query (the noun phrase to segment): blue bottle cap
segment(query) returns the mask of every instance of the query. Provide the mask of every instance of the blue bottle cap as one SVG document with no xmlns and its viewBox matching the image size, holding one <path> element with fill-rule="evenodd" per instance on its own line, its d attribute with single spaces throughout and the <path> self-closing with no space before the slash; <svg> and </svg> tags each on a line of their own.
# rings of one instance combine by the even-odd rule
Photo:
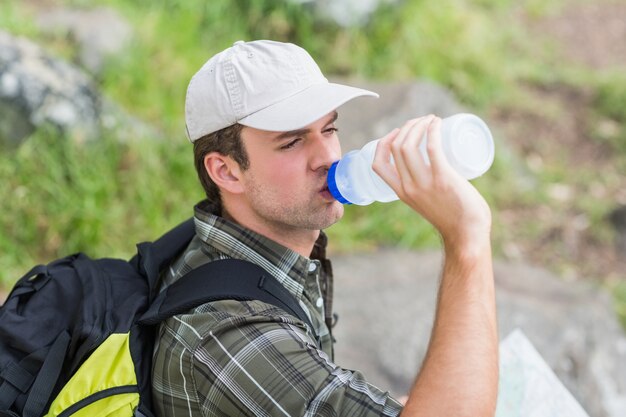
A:
<svg viewBox="0 0 626 417">
<path fill-rule="evenodd" d="M 339 161 L 335 161 L 329 169 L 327 179 L 328 184 L 328 188 L 333 197 L 337 200 L 343 204 L 353 204 L 345 198 L 340 192 L 337 186 L 335 178 L 335 172 Z"/>
</svg>

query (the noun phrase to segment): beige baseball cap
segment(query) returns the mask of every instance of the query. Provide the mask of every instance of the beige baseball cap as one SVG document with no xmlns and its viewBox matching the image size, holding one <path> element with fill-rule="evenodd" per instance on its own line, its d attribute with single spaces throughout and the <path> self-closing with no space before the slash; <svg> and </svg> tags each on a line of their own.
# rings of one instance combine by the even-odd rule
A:
<svg viewBox="0 0 626 417">
<path fill-rule="evenodd" d="M 247 42 L 239 41 L 229 48 L 210 58 L 192 78 L 187 89 L 185 112 L 188 137 L 192 142 L 206 135 L 237 123 L 262 130 L 277 131 L 289 131 L 299 129 L 317 120 L 350 100 L 360 96 L 379 97 L 376 93 L 359 88 L 328 82 L 311 56 L 302 48 L 293 44 L 266 40 Z"/>
</svg>

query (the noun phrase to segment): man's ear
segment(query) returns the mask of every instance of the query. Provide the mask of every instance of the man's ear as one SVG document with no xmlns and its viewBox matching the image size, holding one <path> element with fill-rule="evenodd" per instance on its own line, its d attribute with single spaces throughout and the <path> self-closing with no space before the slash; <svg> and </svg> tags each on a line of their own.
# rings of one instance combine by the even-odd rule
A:
<svg viewBox="0 0 626 417">
<path fill-rule="evenodd" d="M 223 155 L 217 152 L 210 152 L 204 156 L 204 167 L 208 174 L 220 189 L 232 193 L 239 193 L 243 192 L 243 189 L 241 181 L 241 169 L 238 163 L 234 161 L 231 157 Z"/>
</svg>

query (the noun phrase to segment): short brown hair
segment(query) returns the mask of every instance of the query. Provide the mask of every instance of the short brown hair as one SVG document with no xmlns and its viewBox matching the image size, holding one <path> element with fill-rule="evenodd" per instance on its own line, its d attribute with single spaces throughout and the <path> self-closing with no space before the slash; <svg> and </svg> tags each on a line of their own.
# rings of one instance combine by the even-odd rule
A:
<svg viewBox="0 0 626 417">
<path fill-rule="evenodd" d="M 244 126 L 237 123 L 204 136 L 194 141 L 194 158 L 196 170 L 200 181 L 205 191 L 207 197 L 218 210 L 219 215 L 222 211 L 222 204 L 220 191 L 209 175 L 204 165 L 204 159 L 207 154 L 211 152 L 217 152 L 225 156 L 229 156 L 238 163 L 243 170 L 247 169 L 249 165 L 249 159 L 241 138 L 241 132 Z"/>
</svg>

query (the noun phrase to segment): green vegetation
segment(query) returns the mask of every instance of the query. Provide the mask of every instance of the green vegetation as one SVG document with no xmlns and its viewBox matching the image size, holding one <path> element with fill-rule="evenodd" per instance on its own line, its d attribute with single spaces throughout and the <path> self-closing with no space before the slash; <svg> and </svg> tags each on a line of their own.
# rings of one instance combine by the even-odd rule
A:
<svg viewBox="0 0 626 417">
<path fill-rule="evenodd" d="M 96 4 L 114 7 L 135 26 L 135 39 L 126 54 L 110 60 L 98 81 L 105 94 L 131 114 L 155 126 L 166 140 L 143 137 L 124 144 L 111 137 L 92 143 L 82 143 L 47 132 L 37 132 L 21 149 L 0 151 L 0 272 L 0 283 L 9 284 L 31 265 L 79 250 L 94 256 L 130 256 L 136 241 L 154 238 L 168 228 L 191 215 L 191 205 L 203 196 L 192 166 L 191 148 L 184 135 L 183 104 L 188 79 L 211 55 L 239 40 L 266 38 L 294 42 L 309 50 L 326 73 L 384 80 L 428 78 L 452 90 L 465 105 L 481 114 L 495 107 L 533 109 L 538 104 L 526 100 L 523 84 L 585 86 L 594 89 L 594 119 L 589 134 L 623 155 L 621 173 L 626 165 L 626 80 L 621 76 L 558 68 L 548 46 L 532 44 L 510 17 L 514 12 L 537 16 L 554 12 L 562 2 L 495 0 L 444 0 L 437 2 L 407 0 L 394 7 L 384 3 L 365 28 L 341 29 L 329 21 L 314 18 L 306 6 L 284 0 L 101 0 Z M 335 252 L 381 246 L 430 247 L 438 245 L 438 238 L 428 224 L 408 214 L 403 204 L 393 203 L 347 208 L 345 220 L 329 229 Z M 495 208 L 544 204 L 550 190 L 544 184 L 568 179 L 571 167 L 557 164 L 535 175 L 542 176 L 529 185 L 520 173 L 530 169 L 500 147 L 493 170 L 475 183 Z M 77 50 L 65 36 L 51 37 L 38 33 L 28 1 L 6 0 L 0 4 L 0 29 L 32 38 L 60 56 L 73 60 Z M 590 222 L 599 227 L 598 239 L 611 239 L 601 220 L 609 207 L 590 195 L 566 209 L 589 213 Z M 66 0 L 57 3 L 92 7 L 96 1 Z M 626 303 L 626 292 L 614 291 L 621 306 Z M 575 186 L 586 187 L 595 180 L 583 179 Z M 496 215 L 494 231 L 497 243 L 500 232 Z M 533 236 L 532 224 L 519 232 Z"/>
<path fill-rule="evenodd" d="M 597 83 L 597 90 L 594 102 L 595 116 L 596 120 L 592 131 L 591 136 L 597 140 L 608 144 L 615 153 L 622 156 L 620 161 L 623 173 L 626 168 L 626 76 L 622 73 L 601 78 Z"/>
<path fill-rule="evenodd" d="M 116 256 L 129 257 L 137 241 L 151 239 L 160 230 L 191 214 L 191 206 L 180 202 L 189 202 L 202 197 L 194 179 L 194 173 L 181 146 L 170 146 L 145 140 L 122 145 L 109 139 L 87 144 L 72 143 L 50 131 L 36 134 L 14 154 L 1 156 L 0 167 L 2 206 L 0 250 L 2 254 L 3 277 L 9 282 L 30 264 L 82 250 L 97 256 Z"/>
<path fill-rule="evenodd" d="M 155 141 L 150 138 L 138 138 L 131 143 L 118 144 L 112 137 L 97 143 L 82 144 L 60 138 L 51 132 L 39 132 L 18 150 L 0 154 L 2 204 L 1 228 L 5 231 L 0 240 L 2 280 L 9 283 L 34 262 L 48 260 L 66 253 L 82 250 L 94 256 L 128 256 L 136 241 L 151 238 L 191 214 L 191 205 L 202 197 L 191 162 L 191 149 L 184 136 L 183 107 L 185 89 L 189 78 L 210 55 L 223 49 L 238 39 L 268 38 L 295 42 L 310 51 L 327 73 L 350 74 L 379 79 L 428 77 L 452 88 L 471 105 L 480 107 L 500 94 L 507 81 L 498 68 L 507 62 L 501 54 L 507 40 L 490 29 L 490 15 L 503 12 L 502 1 L 471 7 L 469 2 L 456 0 L 434 7 L 424 2 L 409 2 L 403 7 L 382 7 L 367 28 L 342 30 L 329 21 L 315 20 L 306 8 L 289 1 L 238 1 L 222 2 L 159 0 L 146 1 L 106 0 L 99 3 L 115 7 L 132 22 L 136 31 L 135 41 L 126 54 L 111 60 L 99 81 L 104 93 L 132 114 L 158 127 L 169 140 Z M 428 224 L 408 215 L 402 204 L 375 204 L 367 208 L 349 207 L 344 221 L 329 230 L 337 251 L 386 245 L 420 247 L 437 245 L 438 239 Z M 52 37 L 39 35 L 28 8 L 15 0 L 0 5 L 0 27 L 33 38 L 61 56 L 71 60 L 77 52 L 65 36 Z M 93 2 L 65 1 L 69 5 L 86 6 Z"/>
</svg>

